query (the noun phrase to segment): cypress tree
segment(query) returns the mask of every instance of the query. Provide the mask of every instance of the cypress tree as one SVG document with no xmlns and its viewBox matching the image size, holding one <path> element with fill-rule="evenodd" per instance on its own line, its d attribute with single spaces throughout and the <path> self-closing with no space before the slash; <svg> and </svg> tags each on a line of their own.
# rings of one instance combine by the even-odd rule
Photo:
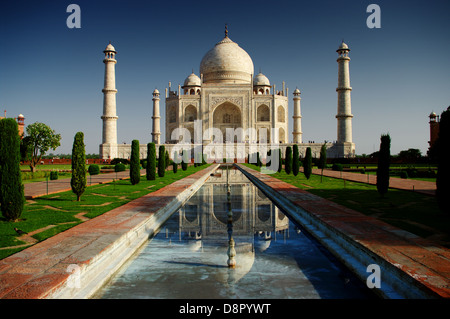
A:
<svg viewBox="0 0 450 319">
<path fill-rule="evenodd" d="M 182 153 L 182 159 L 181 166 L 183 171 L 186 171 L 188 167 L 188 154 L 186 150 L 183 150 Z"/>
<path fill-rule="evenodd" d="M 286 149 L 285 162 L 285 170 L 286 174 L 290 174 L 292 170 L 292 149 L 289 145 Z"/>
<path fill-rule="evenodd" d="M 282 153 L 281 149 L 278 149 L 278 153 L 279 161 L 278 166 L 279 164 L 278 169 L 279 174 L 282 170 Z"/>
<path fill-rule="evenodd" d="M 0 120 L 0 205 L 3 217 L 9 221 L 15 221 L 21 217 L 25 201 L 24 192 L 24 187 L 22 183 L 20 167 L 20 139 L 18 133 L 18 124 L 13 118 L 8 118 Z"/>
<path fill-rule="evenodd" d="M 380 147 L 378 163 L 377 172 L 377 184 L 376 182 L 378 192 L 383 196 L 387 193 L 389 186 L 389 177 L 390 155 L 390 146 L 391 140 L 389 134 L 381 135 L 380 141 L 381 139 Z"/>
<path fill-rule="evenodd" d="M 174 154 L 174 158 L 172 162 L 173 172 L 173 173 L 177 173 L 178 167 L 177 160 L 178 162 L 178 155 L 176 151 Z"/>
<path fill-rule="evenodd" d="M 293 154 L 292 171 L 294 176 L 297 176 L 299 171 L 300 166 L 299 153 L 298 145 L 296 144 L 294 144 L 293 147 Z"/>
<path fill-rule="evenodd" d="M 326 151 L 327 153 L 326 143 L 324 143 L 321 148 L 320 152 L 320 156 L 318 168 L 321 169 L 321 183 L 322 181 L 323 175 L 323 171 L 326 166 L 327 158 L 327 156 Z"/>
<path fill-rule="evenodd" d="M 446 111 L 442 112 L 440 119 L 439 128 L 438 139 L 436 144 L 437 148 L 438 171 L 436 181 L 436 197 L 440 210 L 447 213 L 450 213 L 450 205 L 448 197 L 450 193 L 450 167 L 448 161 L 450 157 L 450 152 L 448 148 L 450 144 L 450 105 Z"/>
<path fill-rule="evenodd" d="M 304 170 L 304 174 L 307 179 L 309 179 L 311 175 L 312 171 L 312 156 L 311 149 L 309 146 L 306 151 L 306 153 L 304 161 L 304 166 L 303 164 Z"/>
<path fill-rule="evenodd" d="M 147 180 L 155 180 L 156 178 L 156 148 L 155 143 L 148 143 L 147 146 L 147 159 L 146 176 Z"/>
<path fill-rule="evenodd" d="M 140 146 L 138 140 L 134 140 L 133 139 L 131 148 L 130 169 L 130 181 L 132 185 L 137 185 L 140 181 L 140 159 L 139 150 Z"/>
<path fill-rule="evenodd" d="M 75 136 L 72 151 L 72 168 L 71 187 L 73 192 L 77 197 L 77 201 L 80 201 L 81 196 L 84 192 L 86 188 L 86 170 L 85 165 L 86 161 L 85 152 L 84 136 L 83 132 L 77 132 Z"/>
<path fill-rule="evenodd" d="M 165 168 L 167 169 L 170 164 L 170 159 L 169 154 L 167 149 L 165 152 Z"/>
<path fill-rule="evenodd" d="M 159 148 L 158 168 L 158 176 L 160 177 L 164 177 L 165 173 L 166 164 L 165 163 L 165 147 L 164 145 L 160 145 Z"/>
</svg>

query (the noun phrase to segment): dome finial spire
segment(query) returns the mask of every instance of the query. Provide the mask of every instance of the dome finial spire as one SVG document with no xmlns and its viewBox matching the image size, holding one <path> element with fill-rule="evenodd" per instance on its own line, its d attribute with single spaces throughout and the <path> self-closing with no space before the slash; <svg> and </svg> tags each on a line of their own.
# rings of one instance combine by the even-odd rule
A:
<svg viewBox="0 0 450 319">
<path fill-rule="evenodd" d="M 228 38 L 228 33 L 227 22 L 225 25 L 225 38 Z"/>
</svg>

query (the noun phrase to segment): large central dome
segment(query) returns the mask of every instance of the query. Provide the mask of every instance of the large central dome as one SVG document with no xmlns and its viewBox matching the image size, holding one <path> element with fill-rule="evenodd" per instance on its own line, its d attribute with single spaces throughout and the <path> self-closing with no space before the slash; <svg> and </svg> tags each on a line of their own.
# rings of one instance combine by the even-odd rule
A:
<svg viewBox="0 0 450 319">
<path fill-rule="evenodd" d="M 217 43 L 214 48 L 208 51 L 203 58 L 200 65 L 200 72 L 203 76 L 203 83 L 222 83 L 251 84 L 254 68 L 252 60 L 246 51 L 240 48 L 238 44 L 234 42 L 226 36 L 223 40 Z"/>
</svg>

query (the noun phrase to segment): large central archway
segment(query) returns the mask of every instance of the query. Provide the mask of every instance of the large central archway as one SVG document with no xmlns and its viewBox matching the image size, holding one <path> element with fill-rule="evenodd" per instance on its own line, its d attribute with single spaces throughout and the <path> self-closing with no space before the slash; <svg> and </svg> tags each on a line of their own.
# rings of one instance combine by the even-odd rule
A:
<svg viewBox="0 0 450 319">
<path fill-rule="evenodd" d="M 242 118 L 241 111 L 239 107 L 230 102 L 225 102 L 215 108 L 213 115 L 213 127 L 219 129 L 222 133 L 224 143 L 228 140 L 235 140 L 236 136 L 227 139 L 226 132 L 226 128 L 234 128 L 232 129 L 242 128 Z"/>
</svg>

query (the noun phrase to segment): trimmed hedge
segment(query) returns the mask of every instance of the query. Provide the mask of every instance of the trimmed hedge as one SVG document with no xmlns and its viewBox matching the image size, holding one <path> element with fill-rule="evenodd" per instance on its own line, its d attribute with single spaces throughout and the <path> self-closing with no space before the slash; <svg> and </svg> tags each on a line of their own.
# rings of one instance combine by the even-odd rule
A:
<svg viewBox="0 0 450 319">
<path fill-rule="evenodd" d="M 100 172 L 100 167 L 96 164 L 91 164 L 90 166 L 89 164 L 88 171 L 90 175 L 98 175 Z"/>
</svg>

